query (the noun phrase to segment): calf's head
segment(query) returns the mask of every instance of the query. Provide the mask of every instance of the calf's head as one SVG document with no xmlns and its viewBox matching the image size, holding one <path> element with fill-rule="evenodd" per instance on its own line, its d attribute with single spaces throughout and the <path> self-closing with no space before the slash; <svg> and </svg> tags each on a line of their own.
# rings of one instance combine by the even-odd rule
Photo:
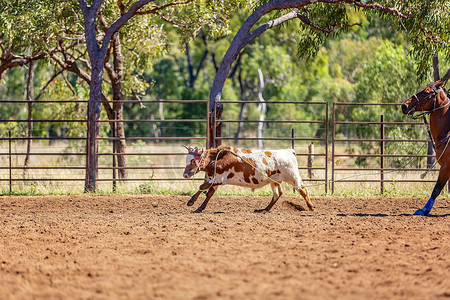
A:
<svg viewBox="0 0 450 300">
<path fill-rule="evenodd" d="M 196 146 L 195 148 L 184 146 L 188 151 L 188 154 L 186 158 L 186 166 L 183 175 L 184 178 L 189 178 L 191 177 L 200 171 L 199 165 L 201 160 L 201 156 L 203 152 L 203 148 L 202 150 L 199 150 Z"/>
</svg>

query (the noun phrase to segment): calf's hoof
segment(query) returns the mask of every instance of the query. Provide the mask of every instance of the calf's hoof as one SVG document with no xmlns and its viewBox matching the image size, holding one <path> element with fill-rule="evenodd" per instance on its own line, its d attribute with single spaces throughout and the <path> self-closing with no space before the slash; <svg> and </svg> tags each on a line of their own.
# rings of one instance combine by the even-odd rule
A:
<svg viewBox="0 0 450 300">
<path fill-rule="evenodd" d="M 193 213 L 202 213 L 203 209 L 199 208 L 198 209 L 192 212 Z"/>
<path fill-rule="evenodd" d="M 187 206 L 192 206 L 194 203 L 194 201 L 188 201 Z"/>
<path fill-rule="evenodd" d="M 269 211 L 270 210 L 262 209 L 256 209 L 255 208 L 254 213 L 268 213 Z"/>
</svg>

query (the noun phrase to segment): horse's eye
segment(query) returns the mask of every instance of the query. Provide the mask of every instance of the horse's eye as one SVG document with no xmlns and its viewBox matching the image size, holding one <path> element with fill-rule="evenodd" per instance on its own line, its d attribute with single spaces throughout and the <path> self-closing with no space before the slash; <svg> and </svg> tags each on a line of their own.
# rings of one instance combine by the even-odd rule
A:
<svg viewBox="0 0 450 300">
<path fill-rule="evenodd" d="M 191 160 L 191 165 L 195 165 L 195 160 Z"/>
</svg>

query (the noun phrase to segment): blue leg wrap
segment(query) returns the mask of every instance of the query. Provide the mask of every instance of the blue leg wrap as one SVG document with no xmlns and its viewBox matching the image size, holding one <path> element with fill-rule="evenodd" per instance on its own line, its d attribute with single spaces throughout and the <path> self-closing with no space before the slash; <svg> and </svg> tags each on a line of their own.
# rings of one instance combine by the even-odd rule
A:
<svg viewBox="0 0 450 300">
<path fill-rule="evenodd" d="M 418 210 L 413 214 L 418 215 L 424 216 L 428 214 L 431 210 L 435 201 L 434 199 L 430 198 L 426 204 L 423 208 Z"/>
</svg>

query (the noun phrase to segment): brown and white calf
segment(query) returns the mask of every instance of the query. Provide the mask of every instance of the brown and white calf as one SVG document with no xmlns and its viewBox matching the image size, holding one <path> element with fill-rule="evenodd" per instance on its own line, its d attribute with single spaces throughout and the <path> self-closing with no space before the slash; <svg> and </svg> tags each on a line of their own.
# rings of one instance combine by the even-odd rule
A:
<svg viewBox="0 0 450 300">
<path fill-rule="evenodd" d="M 313 210 L 313 206 L 307 191 L 302 182 L 298 169 L 298 165 L 295 153 L 293 149 L 269 150 L 261 150 L 243 149 L 226 146 L 221 146 L 205 151 L 185 146 L 189 153 L 186 158 L 186 167 L 183 176 L 185 178 L 190 178 L 195 174 L 201 171 L 207 173 L 207 178 L 196 193 L 192 196 L 187 205 L 192 206 L 202 192 L 206 192 L 206 198 L 199 208 L 195 212 L 202 212 L 206 207 L 208 202 L 219 186 L 228 184 L 256 189 L 264 186 L 270 184 L 273 191 L 273 197 L 271 201 L 265 209 L 255 210 L 255 212 L 269 211 L 280 197 L 282 194 L 281 183 L 284 182 L 290 185 L 303 196 L 310 210 Z"/>
</svg>

